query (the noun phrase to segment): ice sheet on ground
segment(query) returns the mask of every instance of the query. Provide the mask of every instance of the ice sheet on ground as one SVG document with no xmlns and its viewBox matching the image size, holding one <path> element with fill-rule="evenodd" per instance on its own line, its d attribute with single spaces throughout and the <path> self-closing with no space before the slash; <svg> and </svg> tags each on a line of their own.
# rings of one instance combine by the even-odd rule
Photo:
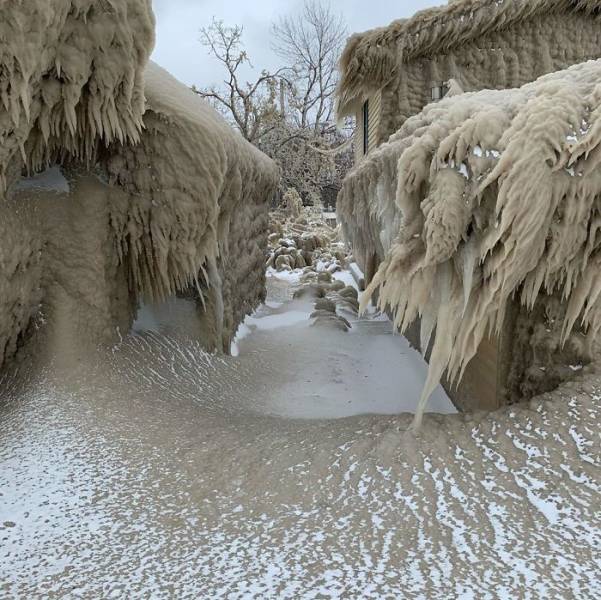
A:
<svg viewBox="0 0 601 600">
<path fill-rule="evenodd" d="M 309 316 L 313 308 L 305 303 L 295 302 L 290 304 L 290 308 L 286 309 L 269 309 L 265 306 L 260 309 L 251 316 L 247 317 L 244 323 L 252 331 L 253 329 L 270 331 L 276 329 L 292 327 L 301 324 L 309 326 Z"/>
<path fill-rule="evenodd" d="M 598 516 L 601 493 L 598 422 L 601 411 L 598 397 L 578 393 L 549 403 L 541 402 L 467 420 L 458 415 L 427 417 L 419 438 L 406 431 L 411 418 L 392 416 L 363 416 L 330 421 L 269 418 L 256 409 L 256 401 L 287 380 L 291 354 L 254 351 L 234 360 L 207 354 L 195 343 L 150 332 L 127 337 L 119 348 L 63 373 L 48 365 L 0 382 L 0 595 L 12 598 L 80 597 L 343 598 L 446 598 L 451 596 L 492 600 L 505 597 L 560 598 L 596 598 L 601 587 L 598 553 L 601 536 Z"/>
<path fill-rule="evenodd" d="M 350 334 L 298 325 L 259 329 L 241 340 L 242 353 L 237 359 L 210 355 L 190 337 L 163 333 L 173 316 L 160 307 L 137 333 L 126 337 L 120 346 L 82 358 L 67 368 L 48 362 L 24 361 L 16 375 L 0 377 L 0 596 L 10 598 L 110 597 L 313 598 L 508 598 L 598 598 L 601 591 L 599 507 L 601 495 L 600 386 L 572 387 L 550 401 L 542 399 L 487 415 L 429 415 L 418 437 L 408 431 L 411 415 L 364 415 L 334 420 L 273 417 L 274 398 L 286 390 L 285 411 L 296 410 L 305 388 L 319 392 L 324 382 L 336 388 L 334 395 L 349 400 L 354 391 L 338 392 L 364 376 L 372 377 L 371 396 L 380 395 L 379 362 L 418 360 L 405 352 L 401 337 L 393 336 L 384 321 L 361 320 Z M 254 319 L 269 318 L 284 305 L 268 307 Z M 323 402 L 315 402 L 311 410 L 323 410 Z M 175 303 L 185 316 L 190 307 Z M 406 372 L 400 391 L 408 387 Z"/>
<path fill-rule="evenodd" d="M 288 384 L 268 395 L 265 408 L 267 412 L 291 418 L 331 419 L 361 414 L 396 414 L 415 411 L 427 370 L 427 366 L 420 354 L 411 348 L 405 338 L 392 334 L 390 322 L 375 322 L 356 324 L 354 334 L 332 331 L 326 335 L 314 328 L 296 333 L 292 346 L 289 350 L 291 361 Z M 457 411 L 440 385 L 429 404 L 429 411 L 448 414 Z M 291 338 L 282 330 L 280 343 L 284 352 Z M 257 339 L 255 344 L 260 345 L 263 340 Z M 242 352 L 247 351 L 243 343 Z M 245 342 L 250 344 L 252 337 Z"/>
<path fill-rule="evenodd" d="M 242 333 L 235 340 L 235 351 L 242 361 L 246 355 L 259 353 L 286 356 L 289 362 L 285 370 L 285 378 L 281 386 L 273 386 L 259 403 L 262 410 L 270 414 L 293 418 L 324 419 L 342 418 L 359 414 L 395 414 L 414 411 L 427 373 L 427 366 L 422 356 L 412 348 L 404 337 L 394 334 L 392 324 L 385 318 L 353 319 L 351 333 L 320 327 L 310 327 L 310 315 L 314 309 L 313 303 L 305 300 L 293 300 L 276 308 L 262 307 L 244 322 Z M 429 411 L 447 414 L 457 411 L 440 385 L 429 404 Z M 350 273 L 344 271 L 336 274 L 341 281 L 352 279 Z"/>
</svg>

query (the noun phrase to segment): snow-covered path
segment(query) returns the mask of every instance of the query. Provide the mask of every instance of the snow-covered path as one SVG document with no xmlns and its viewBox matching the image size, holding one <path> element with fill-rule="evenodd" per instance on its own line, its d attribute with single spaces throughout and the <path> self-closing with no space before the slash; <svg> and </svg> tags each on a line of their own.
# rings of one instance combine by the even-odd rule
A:
<svg viewBox="0 0 601 600">
<path fill-rule="evenodd" d="M 257 409 L 263 413 L 284 417 L 333 419 L 361 414 L 397 414 L 405 412 L 414 412 L 427 374 L 427 366 L 420 354 L 411 348 L 405 338 L 394 334 L 389 319 L 380 317 L 359 319 L 346 314 L 352 325 L 349 332 L 312 327 L 310 317 L 315 307 L 311 300 L 293 300 L 287 297 L 288 288 L 273 277 L 269 283 L 270 301 L 245 322 L 236 343 L 240 361 L 257 363 L 256 379 L 270 382 L 270 389 L 258 399 Z M 440 385 L 429 404 L 433 412 L 449 414 L 457 412 Z"/>
<path fill-rule="evenodd" d="M 0 597 L 21 598 L 504 598 L 598 598 L 601 593 L 601 445 L 599 437 L 601 391 L 593 380 L 570 384 L 552 398 L 488 415 L 428 415 L 418 439 L 406 430 L 412 416 L 358 412 L 394 413 L 411 401 L 414 383 L 399 376 L 397 393 L 384 379 L 379 360 L 414 366 L 419 380 L 419 363 L 384 321 L 367 321 L 348 334 L 308 327 L 302 304 L 279 306 L 284 294 L 247 323 L 254 331 L 239 341 L 238 358 L 210 357 L 179 326 L 128 337 L 112 352 L 81 360 L 77 369 L 45 364 L 0 383 Z M 351 418 L 320 418 L 356 413 Z"/>
</svg>

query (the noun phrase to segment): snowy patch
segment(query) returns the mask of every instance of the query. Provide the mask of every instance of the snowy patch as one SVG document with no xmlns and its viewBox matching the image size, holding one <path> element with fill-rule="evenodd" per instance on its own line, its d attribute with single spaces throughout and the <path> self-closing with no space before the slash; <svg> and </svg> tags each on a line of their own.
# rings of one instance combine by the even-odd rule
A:
<svg viewBox="0 0 601 600">
<path fill-rule="evenodd" d="M 302 269 L 297 269 L 290 271 L 278 271 L 271 267 L 267 269 L 266 274 L 267 277 L 272 277 L 279 280 L 288 282 L 292 284 L 298 284 L 303 273 Z"/>
<path fill-rule="evenodd" d="M 297 310 L 289 310 L 264 316 L 251 316 L 246 319 L 244 323 L 248 328 L 254 328 L 258 330 L 269 331 L 281 328 L 293 327 L 299 324 L 309 324 L 309 311 Z"/>
<path fill-rule="evenodd" d="M 355 278 L 351 272 L 347 270 L 338 271 L 333 274 L 333 279 L 341 281 L 347 286 L 353 287 L 359 291 L 359 287 Z"/>
<path fill-rule="evenodd" d="M 234 339 L 231 345 L 230 352 L 233 357 L 238 357 L 240 354 L 240 350 L 239 345 L 242 340 L 247 337 L 252 333 L 252 329 L 244 322 L 239 326 Z"/>
</svg>

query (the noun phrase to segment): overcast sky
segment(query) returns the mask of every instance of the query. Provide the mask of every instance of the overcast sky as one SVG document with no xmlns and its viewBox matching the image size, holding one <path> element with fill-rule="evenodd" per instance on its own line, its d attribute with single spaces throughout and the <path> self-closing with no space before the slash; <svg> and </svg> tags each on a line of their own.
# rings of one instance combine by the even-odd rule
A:
<svg viewBox="0 0 601 600">
<path fill-rule="evenodd" d="M 244 26 L 244 39 L 247 51 L 256 69 L 273 69 L 279 66 L 278 60 L 270 50 L 269 37 L 270 24 L 281 15 L 298 11 L 302 5 L 302 0 L 153 0 L 157 23 L 157 41 L 153 59 L 185 83 L 204 87 L 221 81 L 223 76 L 217 63 L 208 56 L 205 49 L 198 41 L 200 28 L 210 23 L 213 16 L 231 25 L 239 24 Z M 350 32 L 358 32 L 388 24 L 395 19 L 409 16 L 421 9 L 447 3 L 443 0 L 329 0 L 332 8 L 343 15 Z"/>
</svg>

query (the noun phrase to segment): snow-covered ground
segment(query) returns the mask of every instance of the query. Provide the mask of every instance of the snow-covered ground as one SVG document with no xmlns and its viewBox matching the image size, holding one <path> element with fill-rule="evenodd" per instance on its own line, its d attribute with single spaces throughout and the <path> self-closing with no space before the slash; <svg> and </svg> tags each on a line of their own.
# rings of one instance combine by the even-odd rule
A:
<svg viewBox="0 0 601 600">
<path fill-rule="evenodd" d="M 261 354 L 283 358 L 279 370 L 283 380 L 261 399 L 259 410 L 268 414 L 294 418 L 332 419 L 362 414 L 397 414 L 405 412 L 414 412 L 427 374 L 427 366 L 420 354 L 411 348 L 405 338 L 394 334 L 389 319 L 380 317 L 355 318 L 346 314 L 352 326 L 349 332 L 312 327 L 310 316 L 314 309 L 313 302 L 306 300 L 291 300 L 284 303 L 268 303 L 245 321 L 235 341 L 236 353 L 244 363 L 246 357 Z M 440 385 L 429 402 L 430 411 L 448 414 L 457 411 Z M 354 278 L 347 272 L 339 272 L 334 276 L 348 285 L 355 285 Z M 295 281 L 294 274 L 273 274 L 269 276 L 284 282 Z"/>
<path fill-rule="evenodd" d="M 595 381 L 568 384 L 561 393 L 489 415 L 430 414 L 418 438 L 407 430 L 412 415 L 386 414 L 408 407 L 423 374 L 418 360 L 382 318 L 355 322 L 348 333 L 311 327 L 303 303 L 287 303 L 287 282 L 272 282 L 269 304 L 248 319 L 237 341 L 239 355 L 231 359 L 209 355 L 195 342 L 161 321 L 166 313 L 157 310 L 114 350 L 82 358 L 75 369 L 44 363 L 0 382 L 0 597 L 15 598 L 416 598 L 597 598 L 601 596 L 601 446 L 599 435 L 601 392 Z"/>
</svg>

